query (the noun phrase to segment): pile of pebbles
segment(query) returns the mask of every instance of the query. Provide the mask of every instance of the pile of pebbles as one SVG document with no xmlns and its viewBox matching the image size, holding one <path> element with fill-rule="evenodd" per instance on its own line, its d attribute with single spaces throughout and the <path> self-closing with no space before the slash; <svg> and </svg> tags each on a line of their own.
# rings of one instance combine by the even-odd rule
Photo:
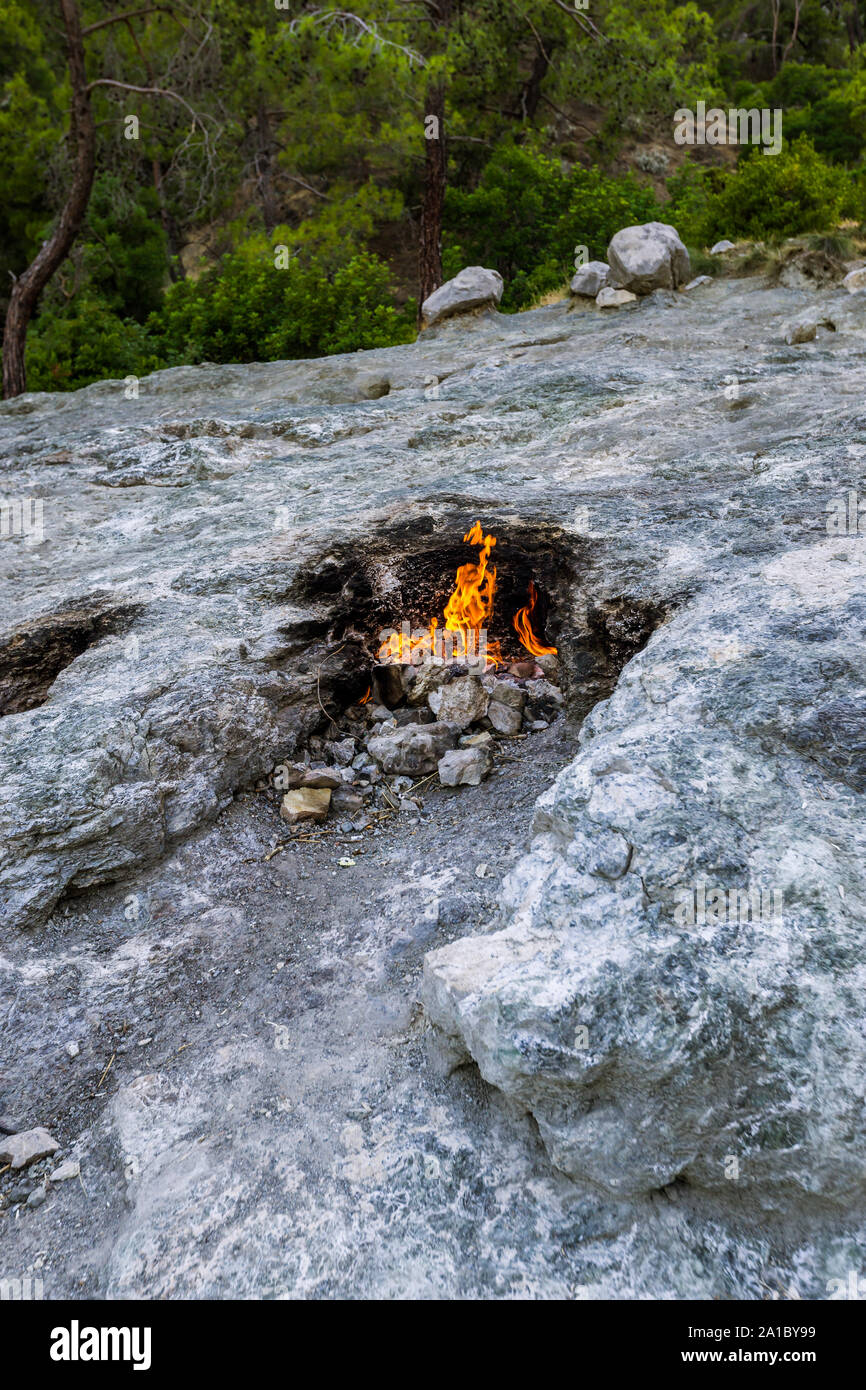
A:
<svg viewBox="0 0 866 1390">
<path fill-rule="evenodd" d="M 564 701 L 555 654 L 518 661 L 481 674 L 462 665 L 426 663 L 420 666 L 391 664 L 375 667 L 368 702 L 352 706 L 321 735 L 313 735 L 302 761 L 280 764 L 273 773 L 273 789 L 281 796 L 280 815 L 298 831 L 309 829 L 309 822 L 339 821 L 339 828 L 347 833 L 367 828 L 379 817 L 401 811 L 417 814 L 421 807 L 416 792 L 434 781 L 446 787 L 476 786 L 491 773 L 499 744 L 545 729 L 560 715 Z"/>
</svg>

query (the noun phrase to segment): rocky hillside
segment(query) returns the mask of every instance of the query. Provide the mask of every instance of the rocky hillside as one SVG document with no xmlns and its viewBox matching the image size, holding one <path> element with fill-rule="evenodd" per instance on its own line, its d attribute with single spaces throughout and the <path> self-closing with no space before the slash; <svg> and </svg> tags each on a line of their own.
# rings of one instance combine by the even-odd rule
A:
<svg viewBox="0 0 866 1390">
<path fill-rule="evenodd" d="M 858 509 L 863 479 L 864 296 L 836 284 L 818 291 L 735 278 L 648 292 L 608 310 L 582 295 L 510 317 L 487 307 L 436 322 L 409 345 L 300 362 L 174 368 L 129 384 L 109 380 L 70 395 L 25 395 L 0 407 L 6 498 L 19 500 L 0 547 L 4 615 L 1 651 L 2 1127 L 17 1134 L 43 1127 L 60 1148 L 0 1175 L 0 1219 L 49 1296 L 640 1297 L 826 1297 L 828 1281 L 856 1267 L 863 1238 L 864 868 L 866 554 Z M 546 596 L 565 709 L 493 733 L 491 766 L 480 785 L 397 787 L 390 812 L 366 747 L 392 739 L 409 715 L 362 709 L 377 633 L 449 585 L 474 521 L 497 538 L 499 575 L 534 575 Z M 297 834 L 282 817 L 273 773 L 282 763 L 350 765 L 334 749 L 349 736 L 359 753 L 354 804 Z"/>
</svg>

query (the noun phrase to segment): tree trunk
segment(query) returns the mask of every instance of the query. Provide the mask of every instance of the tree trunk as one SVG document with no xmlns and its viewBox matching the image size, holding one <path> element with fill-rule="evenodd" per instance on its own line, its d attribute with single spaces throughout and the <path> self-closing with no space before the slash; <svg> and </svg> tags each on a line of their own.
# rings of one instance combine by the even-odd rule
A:
<svg viewBox="0 0 866 1390">
<path fill-rule="evenodd" d="M 519 103 L 524 120 L 534 121 L 541 95 L 541 88 L 550 64 L 550 60 L 556 41 L 548 39 L 543 42 L 536 40 L 536 49 L 530 74 L 521 91 Z"/>
<path fill-rule="evenodd" d="M 444 117 L 444 84 L 438 81 L 428 88 L 425 112 L 425 180 L 421 216 L 419 254 L 419 321 L 424 300 L 442 284 L 441 236 L 446 183 L 446 163 Z"/>
<path fill-rule="evenodd" d="M 86 76 L 84 48 L 76 0 L 58 0 L 66 32 L 68 63 L 72 93 L 70 136 L 75 155 L 71 188 L 52 235 L 43 245 L 30 265 L 13 284 L 6 317 L 3 340 L 3 385 L 4 399 L 16 396 L 26 391 L 25 350 L 27 329 L 41 292 L 68 254 L 84 221 L 93 182 L 95 166 L 95 132 Z"/>
</svg>

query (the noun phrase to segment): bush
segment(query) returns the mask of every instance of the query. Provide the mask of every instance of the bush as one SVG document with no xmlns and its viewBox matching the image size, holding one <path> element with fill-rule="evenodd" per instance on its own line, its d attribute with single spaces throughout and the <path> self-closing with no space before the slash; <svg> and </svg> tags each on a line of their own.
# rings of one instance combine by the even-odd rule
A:
<svg viewBox="0 0 866 1390">
<path fill-rule="evenodd" d="M 464 265 L 475 262 L 498 270 L 506 283 L 501 307 L 508 312 L 522 308 L 542 294 L 561 285 L 573 270 L 575 246 L 586 245 L 592 259 L 604 259 L 611 236 L 623 226 L 655 219 L 662 213 L 653 193 L 631 176 L 618 178 L 606 175 L 596 168 L 564 170 L 560 162 L 528 147 L 505 145 L 495 152 L 483 171 L 478 188 L 470 192 L 449 188 L 445 212 L 446 243 L 444 266 L 446 277 L 454 274 Z"/>
<path fill-rule="evenodd" d="M 143 326 L 132 320 L 123 320 L 103 301 L 87 293 L 78 297 L 72 307 L 64 310 L 45 309 L 28 332 L 26 359 L 28 389 L 36 391 L 70 390 L 85 386 L 99 380 L 123 378 L 128 375 L 142 376 L 169 364 Z"/>
<path fill-rule="evenodd" d="M 304 260 L 294 254 L 285 268 L 277 269 L 273 252 L 264 238 L 256 238 L 194 282 L 186 280 L 168 289 L 162 308 L 148 320 L 148 329 L 166 352 L 181 356 L 184 361 L 240 362 L 316 356 L 409 341 L 414 336 L 415 304 L 411 300 L 401 312 L 390 303 L 388 267 L 375 256 L 362 250 L 329 277 L 317 257 Z"/>
<path fill-rule="evenodd" d="M 700 171 L 690 166 L 668 183 L 672 199 L 666 210 L 666 218 L 673 221 L 687 241 L 707 245 L 722 237 L 743 238 L 773 242 L 808 232 L 830 229 L 857 205 L 859 187 L 845 169 L 825 163 L 805 135 L 792 142 L 786 142 L 778 156 L 763 155 L 756 147 L 743 154 L 735 170 Z"/>
<path fill-rule="evenodd" d="M 320 257 L 295 255 L 285 269 L 276 269 L 274 251 L 264 237 L 257 237 L 229 255 L 195 281 L 186 280 L 171 286 L 144 325 L 115 311 L 112 302 L 89 291 L 66 306 L 47 305 L 29 330 L 27 351 L 28 387 L 33 390 L 69 390 L 103 379 L 142 376 L 160 368 L 205 360 L 223 363 L 273 360 L 334 354 L 410 341 L 414 338 L 416 306 L 412 299 L 399 311 L 390 300 L 388 267 L 377 256 L 359 250 L 332 273 Z"/>
</svg>

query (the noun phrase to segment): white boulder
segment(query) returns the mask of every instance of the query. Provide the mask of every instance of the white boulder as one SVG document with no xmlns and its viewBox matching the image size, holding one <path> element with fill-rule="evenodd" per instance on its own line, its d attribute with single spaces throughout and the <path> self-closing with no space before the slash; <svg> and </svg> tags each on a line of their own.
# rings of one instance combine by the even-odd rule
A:
<svg viewBox="0 0 866 1390">
<path fill-rule="evenodd" d="M 626 289 L 637 294 L 646 294 L 658 288 L 675 289 L 688 282 L 691 273 L 688 253 L 675 228 L 659 221 L 624 228 L 615 234 L 608 247 L 608 262 L 610 266 L 610 285 L 616 289 Z"/>
<path fill-rule="evenodd" d="M 446 282 L 436 290 L 423 302 L 422 311 L 424 326 L 429 328 L 447 318 L 472 311 L 487 305 L 497 306 L 502 296 L 504 285 L 503 279 L 497 271 L 477 266 L 472 266 L 464 269 L 454 278 Z"/>
</svg>

